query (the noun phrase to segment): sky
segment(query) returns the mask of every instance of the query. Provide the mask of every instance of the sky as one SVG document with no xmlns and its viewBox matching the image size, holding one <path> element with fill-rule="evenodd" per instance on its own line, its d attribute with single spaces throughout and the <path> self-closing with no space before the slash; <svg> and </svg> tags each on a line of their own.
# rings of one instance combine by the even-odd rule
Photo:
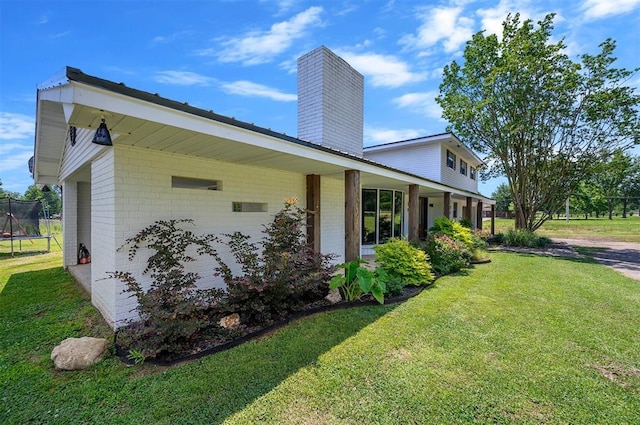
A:
<svg viewBox="0 0 640 425">
<path fill-rule="evenodd" d="M 442 133 L 448 129 L 436 102 L 444 66 L 456 61 L 461 63 L 465 43 L 478 31 L 499 34 L 507 14 L 519 12 L 523 19 L 542 20 L 547 13 L 555 13 L 554 42 L 564 38 L 569 56 L 577 62 L 581 53 L 597 54 L 599 44 L 609 37 L 617 40 L 616 66 L 632 69 L 640 66 L 640 0 L 451 0 L 433 1 L 403 0 L 335 1 L 305 0 L 185 0 L 88 0 L 64 1 L 0 0 L 0 178 L 3 190 L 22 193 L 33 183 L 27 164 L 33 153 L 37 85 L 62 72 L 65 66 L 78 67 L 85 73 L 132 87 L 291 135 L 297 136 L 296 58 L 324 44 L 348 62 L 365 77 L 364 146 Z M 479 183 L 480 192 L 489 197 L 503 178 Z M 628 83 L 640 91 L 640 76 L 637 72 Z"/>
</svg>

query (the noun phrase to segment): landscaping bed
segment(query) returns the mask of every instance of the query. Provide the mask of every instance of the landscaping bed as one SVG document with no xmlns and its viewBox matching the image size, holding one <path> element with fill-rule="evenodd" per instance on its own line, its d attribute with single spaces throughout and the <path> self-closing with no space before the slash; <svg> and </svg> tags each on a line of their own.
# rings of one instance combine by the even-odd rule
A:
<svg viewBox="0 0 640 425">
<path fill-rule="evenodd" d="M 364 297 L 357 301 L 344 301 L 333 304 L 324 299 L 307 305 L 300 311 L 295 313 L 284 319 L 266 326 L 257 324 L 241 324 L 238 328 L 231 331 L 226 337 L 221 337 L 215 330 L 210 337 L 205 332 L 202 338 L 193 345 L 185 348 L 182 352 L 156 356 L 152 358 L 144 359 L 144 362 L 164 366 L 168 366 L 201 358 L 205 356 L 227 350 L 254 339 L 261 337 L 285 326 L 301 318 L 324 312 L 347 309 L 380 304 L 372 297 Z M 384 305 L 391 305 L 403 302 L 421 293 L 425 286 L 406 286 L 402 293 L 385 299 Z M 132 365 L 136 363 L 135 357 L 131 356 L 131 347 L 121 344 L 118 338 L 120 332 L 116 331 L 114 338 L 114 343 L 116 355 L 122 362 Z"/>
</svg>

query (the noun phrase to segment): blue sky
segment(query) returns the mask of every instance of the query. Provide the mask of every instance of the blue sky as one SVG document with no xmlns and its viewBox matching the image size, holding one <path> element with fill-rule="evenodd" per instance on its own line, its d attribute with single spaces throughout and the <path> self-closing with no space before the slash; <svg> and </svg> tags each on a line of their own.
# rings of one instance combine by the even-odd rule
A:
<svg viewBox="0 0 640 425">
<path fill-rule="evenodd" d="M 72 65 L 84 72 L 166 97 L 292 135 L 297 135 L 296 58 L 323 44 L 344 58 L 365 77 L 365 146 L 444 132 L 447 126 L 435 101 L 445 65 L 461 58 L 465 43 L 477 30 L 499 33 L 506 14 L 520 12 L 523 17 L 540 21 L 547 13 L 556 12 L 554 39 L 565 38 L 568 54 L 575 59 L 581 53 L 596 53 L 598 44 L 609 37 L 617 40 L 617 66 L 631 69 L 640 66 L 640 0 L 477 0 L 411 1 L 407 0 L 333 1 L 281 0 L 173 1 L 166 0 L 56 1 L 0 0 L 0 177 L 3 189 L 23 193 L 32 182 L 26 163 L 33 152 L 36 85 Z M 479 184 L 482 193 L 490 196 L 500 179 Z M 637 73 L 629 83 L 640 88 L 640 77 Z"/>
</svg>

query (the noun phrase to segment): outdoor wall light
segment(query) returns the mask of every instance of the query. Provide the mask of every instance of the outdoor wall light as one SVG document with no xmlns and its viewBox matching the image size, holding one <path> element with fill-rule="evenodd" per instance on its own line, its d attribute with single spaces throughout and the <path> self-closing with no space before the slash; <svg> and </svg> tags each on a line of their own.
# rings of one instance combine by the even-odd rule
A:
<svg viewBox="0 0 640 425">
<path fill-rule="evenodd" d="M 97 130 L 92 141 L 94 143 L 99 145 L 108 146 L 112 146 L 112 142 L 110 134 L 108 129 L 105 123 L 105 119 L 103 117 L 101 121 L 102 121 Z"/>
</svg>

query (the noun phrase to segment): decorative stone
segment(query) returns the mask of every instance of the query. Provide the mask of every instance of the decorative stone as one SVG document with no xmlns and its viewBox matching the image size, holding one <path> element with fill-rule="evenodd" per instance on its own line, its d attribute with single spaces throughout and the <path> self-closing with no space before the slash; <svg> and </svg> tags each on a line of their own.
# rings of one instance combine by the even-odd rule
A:
<svg viewBox="0 0 640 425">
<path fill-rule="evenodd" d="M 342 301 L 342 297 L 340 293 L 338 288 L 335 288 L 330 290 L 328 294 L 325 298 L 328 301 L 332 304 L 334 304 L 338 303 Z"/>
<path fill-rule="evenodd" d="M 219 325 L 224 328 L 228 329 L 232 329 L 237 328 L 240 324 L 240 318 L 238 313 L 233 313 L 232 315 L 226 316 L 221 319 L 220 320 Z"/>
<path fill-rule="evenodd" d="M 67 338 L 54 348 L 51 354 L 51 359 L 54 363 L 56 369 L 65 370 L 82 370 L 101 361 L 110 344 L 108 340 L 103 338 L 82 337 L 80 338 Z"/>
</svg>

